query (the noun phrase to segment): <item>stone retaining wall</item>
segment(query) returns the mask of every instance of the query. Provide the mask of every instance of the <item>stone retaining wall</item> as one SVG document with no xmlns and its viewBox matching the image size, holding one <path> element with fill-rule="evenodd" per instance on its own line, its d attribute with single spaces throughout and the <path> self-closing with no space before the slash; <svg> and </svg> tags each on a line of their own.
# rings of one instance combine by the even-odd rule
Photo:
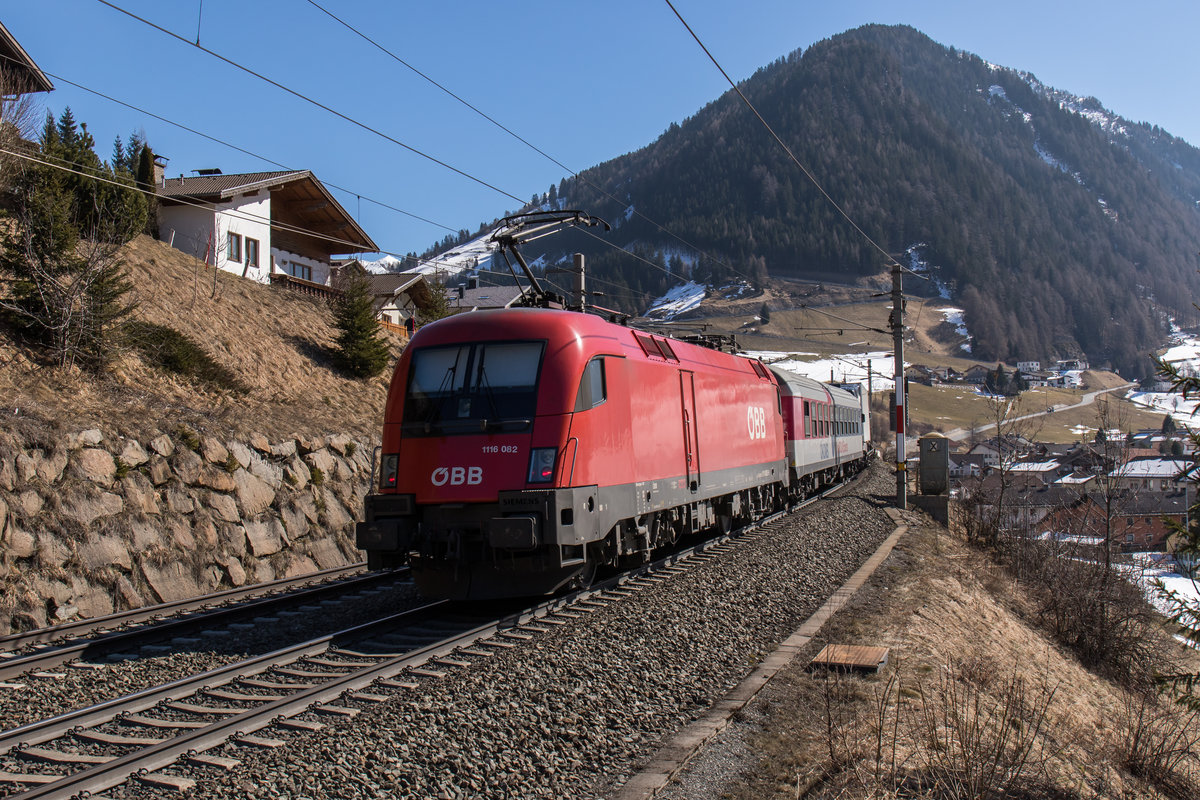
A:
<svg viewBox="0 0 1200 800">
<path fill-rule="evenodd" d="M 145 442 L 106 435 L 95 429 L 72 434 L 51 445 L 26 443 L 10 433 L 0 434 L 0 634 L 156 603 L 351 563 L 362 557 L 354 547 L 353 523 L 360 514 L 370 478 L 373 443 L 338 434 L 314 440 L 300 437 L 272 443 L 259 434 L 242 441 L 224 441 L 181 428 Z"/>
</svg>

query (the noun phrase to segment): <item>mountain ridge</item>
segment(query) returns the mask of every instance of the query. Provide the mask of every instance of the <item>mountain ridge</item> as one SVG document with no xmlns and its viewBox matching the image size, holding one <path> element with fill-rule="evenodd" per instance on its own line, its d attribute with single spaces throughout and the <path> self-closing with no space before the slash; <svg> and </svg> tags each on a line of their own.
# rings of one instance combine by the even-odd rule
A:
<svg viewBox="0 0 1200 800">
<path fill-rule="evenodd" d="M 761 68 L 739 86 L 831 196 L 888 253 L 898 256 L 918 243 L 935 276 L 963 308 L 981 359 L 1044 359 L 1080 355 L 1135 377 L 1150 370 L 1146 354 L 1164 340 L 1170 317 L 1187 324 L 1197 319 L 1190 300 L 1200 295 L 1194 257 L 1200 246 L 1200 151 L 1156 126 L 1124 120 L 1094 98 L 1082 98 L 1042 84 L 1030 73 L 991 64 L 970 53 L 941 45 L 911 27 L 870 25 L 832 37 Z M 853 230 L 778 148 L 731 90 L 635 152 L 604 162 L 551 188 L 543 200 L 548 206 L 581 208 L 615 223 L 606 246 L 575 232 L 541 241 L 525 255 L 554 266 L 583 251 L 592 276 L 613 286 L 609 303 L 630 311 L 687 279 L 710 281 L 740 275 L 761 284 L 775 277 L 839 274 L 849 281 L 880 273 L 887 258 Z M 616 251 L 626 249 L 659 266 L 658 270 Z"/>
</svg>

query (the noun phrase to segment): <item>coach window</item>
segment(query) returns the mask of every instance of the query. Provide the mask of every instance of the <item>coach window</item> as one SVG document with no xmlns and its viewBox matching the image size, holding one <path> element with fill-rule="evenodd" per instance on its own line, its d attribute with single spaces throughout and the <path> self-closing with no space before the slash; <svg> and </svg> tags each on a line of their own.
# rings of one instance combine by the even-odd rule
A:
<svg viewBox="0 0 1200 800">
<path fill-rule="evenodd" d="M 600 357 L 595 357 L 586 366 L 581 380 L 574 411 L 584 411 L 595 407 L 603 403 L 606 399 L 606 388 L 604 359 Z"/>
</svg>

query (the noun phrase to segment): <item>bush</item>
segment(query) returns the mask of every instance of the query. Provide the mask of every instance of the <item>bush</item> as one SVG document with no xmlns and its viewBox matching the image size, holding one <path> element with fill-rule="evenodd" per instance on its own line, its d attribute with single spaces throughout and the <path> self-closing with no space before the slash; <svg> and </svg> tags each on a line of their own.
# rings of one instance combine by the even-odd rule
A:
<svg viewBox="0 0 1200 800">
<path fill-rule="evenodd" d="M 158 369 L 188 378 L 194 383 L 216 389 L 244 393 L 248 390 L 228 369 L 214 360 L 203 348 L 187 335 L 170 327 L 140 320 L 131 323 L 129 332 L 130 342 L 146 363 Z"/>
</svg>

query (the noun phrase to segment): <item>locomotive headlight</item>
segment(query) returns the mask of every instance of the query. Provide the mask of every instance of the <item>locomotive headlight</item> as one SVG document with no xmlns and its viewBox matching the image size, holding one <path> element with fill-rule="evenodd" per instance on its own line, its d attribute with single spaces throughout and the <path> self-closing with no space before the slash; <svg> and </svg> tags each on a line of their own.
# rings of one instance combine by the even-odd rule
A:
<svg viewBox="0 0 1200 800">
<path fill-rule="evenodd" d="M 528 483 L 547 483 L 552 481 L 554 476 L 554 465 L 556 458 L 556 448 L 534 448 L 531 452 L 530 464 L 528 478 Z"/>
<path fill-rule="evenodd" d="M 380 481 L 380 488 L 385 489 L 396 488 L 397 484 L 399 454 L 390 454 L 383 456 L 381 464 Z"/>
</svg>

